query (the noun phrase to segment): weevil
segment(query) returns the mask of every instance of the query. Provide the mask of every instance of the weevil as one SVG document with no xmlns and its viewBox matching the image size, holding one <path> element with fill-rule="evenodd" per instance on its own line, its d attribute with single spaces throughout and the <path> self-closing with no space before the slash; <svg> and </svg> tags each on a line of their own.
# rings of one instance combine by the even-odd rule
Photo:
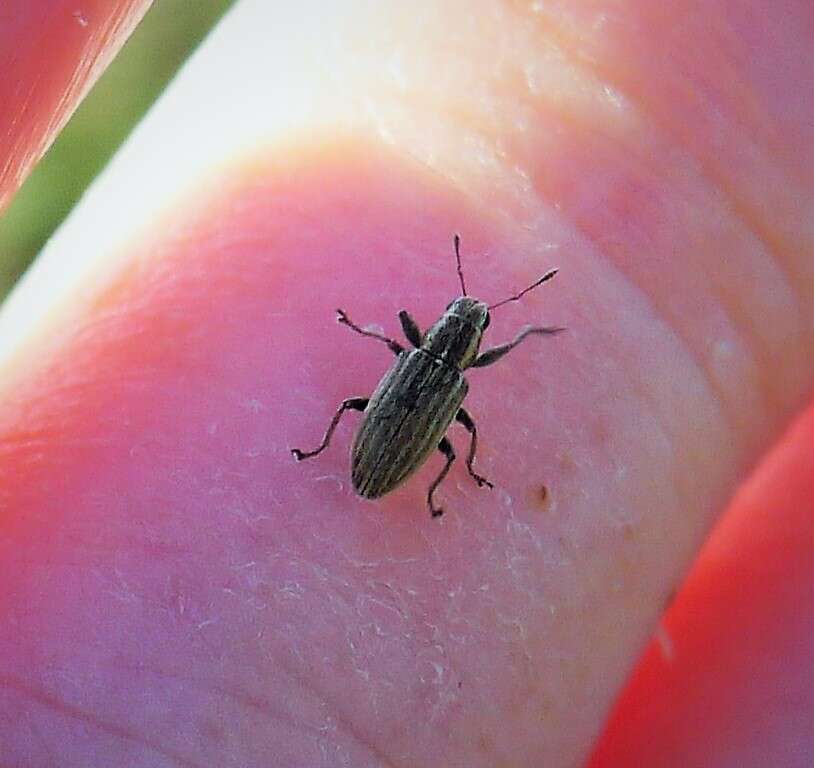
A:
<svg viewBox="0 0 814 768">
<path fill-rule="evenodd" d="M 494 363 L 532 334 L 548 335 L 560 332 L 564 328 L 526 326 L 512 341 L 480 352 L 482 336 L 490 324 L 490 311 L 519 298 L 556 275 L 557 269 L 552 269 L 519 293 L 490 305 L 469 296 L 465 286 L 460 253 L 460 238 L 456 233 L 454 241 L 457 269 L 462 295 L 450 302 L 442 316 L 425 334 L 405 309 L 398 314 L 405 337 L 415 349 L 408 350 L 396 340 L 356 325 L 341 308 L 337 310 L 337 321 L 361 335 L 383 341 L 398 358 L 369 397 L 353 397 L 342 401 L 319 444 L 313 451 L 290 449 L 297 461 L 313 457 L 325 450 L 344 413 L 349 410 L 362 411 L 364 416 L 353 443 L 351 453 L 351 475 L 354 490 L 364 498 L 375 499 L 389 493 L 421 467 L 433 450 L 438 449 L 446 459 L 445 464 L 428 488 L 427 503 L 433 518 L 444 513 L 434 502 L 434 493 L 449 471 L 457 455 L 445 433 L 454 419 L 469 432 L 470 442 L 466 465 L 469 474 L 479 487 L 494 488 L 493 484 L 474 470 L 478 435 L 475 423 L 462 404 L 468 392 L 468 383 L 462 372 L 469 368 L 481 368 Z"/>
</svg>

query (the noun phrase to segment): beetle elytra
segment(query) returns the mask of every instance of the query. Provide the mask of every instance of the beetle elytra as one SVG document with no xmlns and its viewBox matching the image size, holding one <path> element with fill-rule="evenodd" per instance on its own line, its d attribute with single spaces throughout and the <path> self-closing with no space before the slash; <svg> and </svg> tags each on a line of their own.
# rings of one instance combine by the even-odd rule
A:
<svg viewBox="0 0 814 768">
<path fill-rule="evenodd" d="M 565 330 L 559 327 L 526 327 L 510 342 L 479 352 L 482 336 L 490 322 L 490 310 L 518 299 L 555 275 L 557 270 L 551 270 L 517 294 L 490 306 L 467 295 L 460 259 L 460 237 L 455 235 L 454 240 L 457 268 L 462 294 L 448 305 L 443 316 L 424 334 L 407 311 L 399 311 L 399 319 L 405 336 L 415 349 L 408 350 L 394 339 L 362 328 L 352 322 L 343 310 L 337 310 L 337 321 L 362 335 L 384 341 L 397 358 L 370 398 L 354 397 L 341 402 L 318 447 L 311 451 L 290 449 L 298 461 L 318 455 L 327 447 L 344 411 L 360 410 L 365 414 L 353 442 L 351 454 L 351 473 L 354 490 L 361 496 L 372 499 L 380 497 L 396 488 L 418 469 L 436 448 L 445 456 L 446 463 L 428 489 L 427 502 L 433 518 L 444 512 L 434 504 L 434 493 L 449 471 L 457 455 L 445 433 L 454 419 L 470 433 L 470 445 L 466 465 L 469 474 L 479 486 L 492 488 L 493 484 L 472 469 L 477 447 L 477 431 L 474 421 L 462 405 L 468 391 L 468 383 L 463 374 L 464 369 L 490 366 L 532 334 L 549 335 Z"/>
</svg>

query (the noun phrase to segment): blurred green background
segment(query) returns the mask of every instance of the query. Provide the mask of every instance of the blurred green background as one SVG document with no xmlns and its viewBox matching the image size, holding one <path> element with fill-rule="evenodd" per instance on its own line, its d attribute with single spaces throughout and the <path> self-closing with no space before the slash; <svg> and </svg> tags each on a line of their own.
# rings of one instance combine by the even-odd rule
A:
<svg viewBox="0 0 814 768">
<path fill-rule="evenodd" d="M 5 296 L 91 182 L 197 45 L 234 0 L 155 0 L 154 4 L 132 36 L 83 102 L 60 135 L 26 181 L 0 219 L 0 300 Z"/>
</svg>

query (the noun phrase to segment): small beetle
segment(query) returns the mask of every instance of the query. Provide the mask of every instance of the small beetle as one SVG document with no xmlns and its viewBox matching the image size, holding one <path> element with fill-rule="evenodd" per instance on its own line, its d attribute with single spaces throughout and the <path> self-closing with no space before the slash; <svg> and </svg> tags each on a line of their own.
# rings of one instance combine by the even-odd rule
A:
<svg viewBox="0 0 814 768">
<path fill-rule="evenodd" d="M 415 349 L 408 351 L 398 341 L 355 325 L 343 310 L 337 310 L 337 321 L 358 333 L 385 342 L 397 358 L 370 398 L 356 397 L 344 400 L 336 412 L 319 446 L 312 451 L 290 449 L 298 461 L 315 456 L 326 448 L 344 412 L 350 409 L 364 412 L 364 418 L 354 440 L 351 455 L 352 480 L 355 491 L 363 497 L 373 499 L 392 491 L 418 469 L 436 447 L 446 458 L 446 464 L 429 487 L 427 501 L 432 517 L 440 516 L 444 511 L 433 503 L 433 494 L 445 477 L 456 457 L 453 447 L 445 434 L 453 419 L 461 423 L 471 436 L 466 466 L 470 475 L 479 486 L 492 488 L 493 484 L 472 469 L 477 447 L 477 431 L 474 421 L 461 405 L 468 391 L 468 383 L 462 374 L 465 369 L 491 365 L 532 334 L 555 334 L 565 329 L 558 327 L 526 327 L 511 341 L 478 354 L 482 336 L 490 322 L 490 310 L 521 297 L 555 275 L 557 270 L 551 270 L 518 294 L 489 306 L 467 295 L 460 259 L 460 238 L 456 233 L 454 241 L 458 275 L 463 295 L 450 303 L 439 320 L 424 335 L 406 310 L 399 311 L 399 317 L 404 334 Z"/>
</svg>

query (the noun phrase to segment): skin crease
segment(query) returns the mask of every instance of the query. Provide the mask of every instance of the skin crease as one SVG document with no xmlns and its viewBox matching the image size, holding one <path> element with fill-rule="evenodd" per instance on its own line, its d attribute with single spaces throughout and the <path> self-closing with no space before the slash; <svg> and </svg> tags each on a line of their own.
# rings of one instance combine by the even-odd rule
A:
<svg viewBox="0 0 814 768">
<path fill-rule="evenodd" d="M 388 144 L 369 132 L 315 128 L 306 140 L 257 148 L 226 166 L 131 243 L 116 275 L 73 315 L 62 309 L 59 341 L 9 364 L 0 413 L 0 616 L 0 744 L 10 765 L 268 765 L 355 765 L 572 766 L 585 762 L 619 691 L 661 612 L 738 482 L 804 402 L 812 381 L 811 229 L 801 212 L 812 204 L 812 103 L 802 92 L 810 77 L 784 78 L 794 53 L 810 45 L 812 14 L 806 5 L 703 3 L 703 13 L 583 2 L 537 7 L 493 4 L 468 26 L 426 9 L 417 29 L 381 14 L 369 23 L 383 35 L 395 21 L 405 41 L 401 66 L 453 72 L 400 91 L 376 80 L 375 96 L 413 116 L 413 132 L 391 129 Z M 317 441 L 340 399 L 370 393 L 391 359 L 387 348 L 333 323 L 336 306 L 395 335 L 399 308 L 408 308 L 425 329 L 456 293 L 451 233 L 463 233 L 464 267 L 472 294 L 493 302 L 557 265 L 561 274 L 521 303 L 496 310 L 486 343 L 501 343 L 526 322 L 565 325 L 570 331 L 552 339 L 531 339 L 494 367 L 470 372 L 467 404 L 480 430 L 478 468 L 499 486 L 492 492 L 475 487 L 459 460 L 439 494 L 446 517 L 431 521 L 422 501 L 438 459 L 402 488 L 374 504 L 357 499 L 347 487 L 351 415 L 330 450 L 311 462 L 295 464 L 287 448 Z M 722 746 L 715 722 L 738 722 L 725 695 L 710 704 L 705 729 L 678 738 L 670 729 L 670 693 L 654 687 L 652 709 L 665 713 L 651 755 L 715 742 L 715 764 L 736 765 L 758 730 L 745 727 Z M 811 741 L 797 698 L 796 721 L 782 715 L 790 703 L 772 699 L 773 765 L 797 765 L 781 745 Z M 425 131 L 482 136 L 451 159 L 425 160 Z M 800 656 L 774 657 L 783 637 L 755 649 L 754 665 L 773 657 L 767 688 L 805 662 Z M 789 560 L 780 560 L 768 581 L 755 578 L 753 611 L 765 618 Z M 634 734 L 593 759 L 596 765 L 622 765 L 637 748 Z M 697 579 L 687 599 L 707 607 L 736 599 Z M 447 55 L 443 40 L 477 68 L 478 98 Z M 569 67 L 524 58 L 537 49 L 561 52 Z M 737 527 L 719 533 L 750 552 Z M 463 430 L 452 427 L 459 457 L 467 444 Z M 481 161 L 485 146 L 498 148 L 496 165 Z M 789 450 L 810 451 L 810 431 Z M 611 727 L 624 735 L 624 704 Z M 803 472 L 790 461 L 773 472 Z M 762 718 L 752 701 L 742 717 Z"/>
</svg>

